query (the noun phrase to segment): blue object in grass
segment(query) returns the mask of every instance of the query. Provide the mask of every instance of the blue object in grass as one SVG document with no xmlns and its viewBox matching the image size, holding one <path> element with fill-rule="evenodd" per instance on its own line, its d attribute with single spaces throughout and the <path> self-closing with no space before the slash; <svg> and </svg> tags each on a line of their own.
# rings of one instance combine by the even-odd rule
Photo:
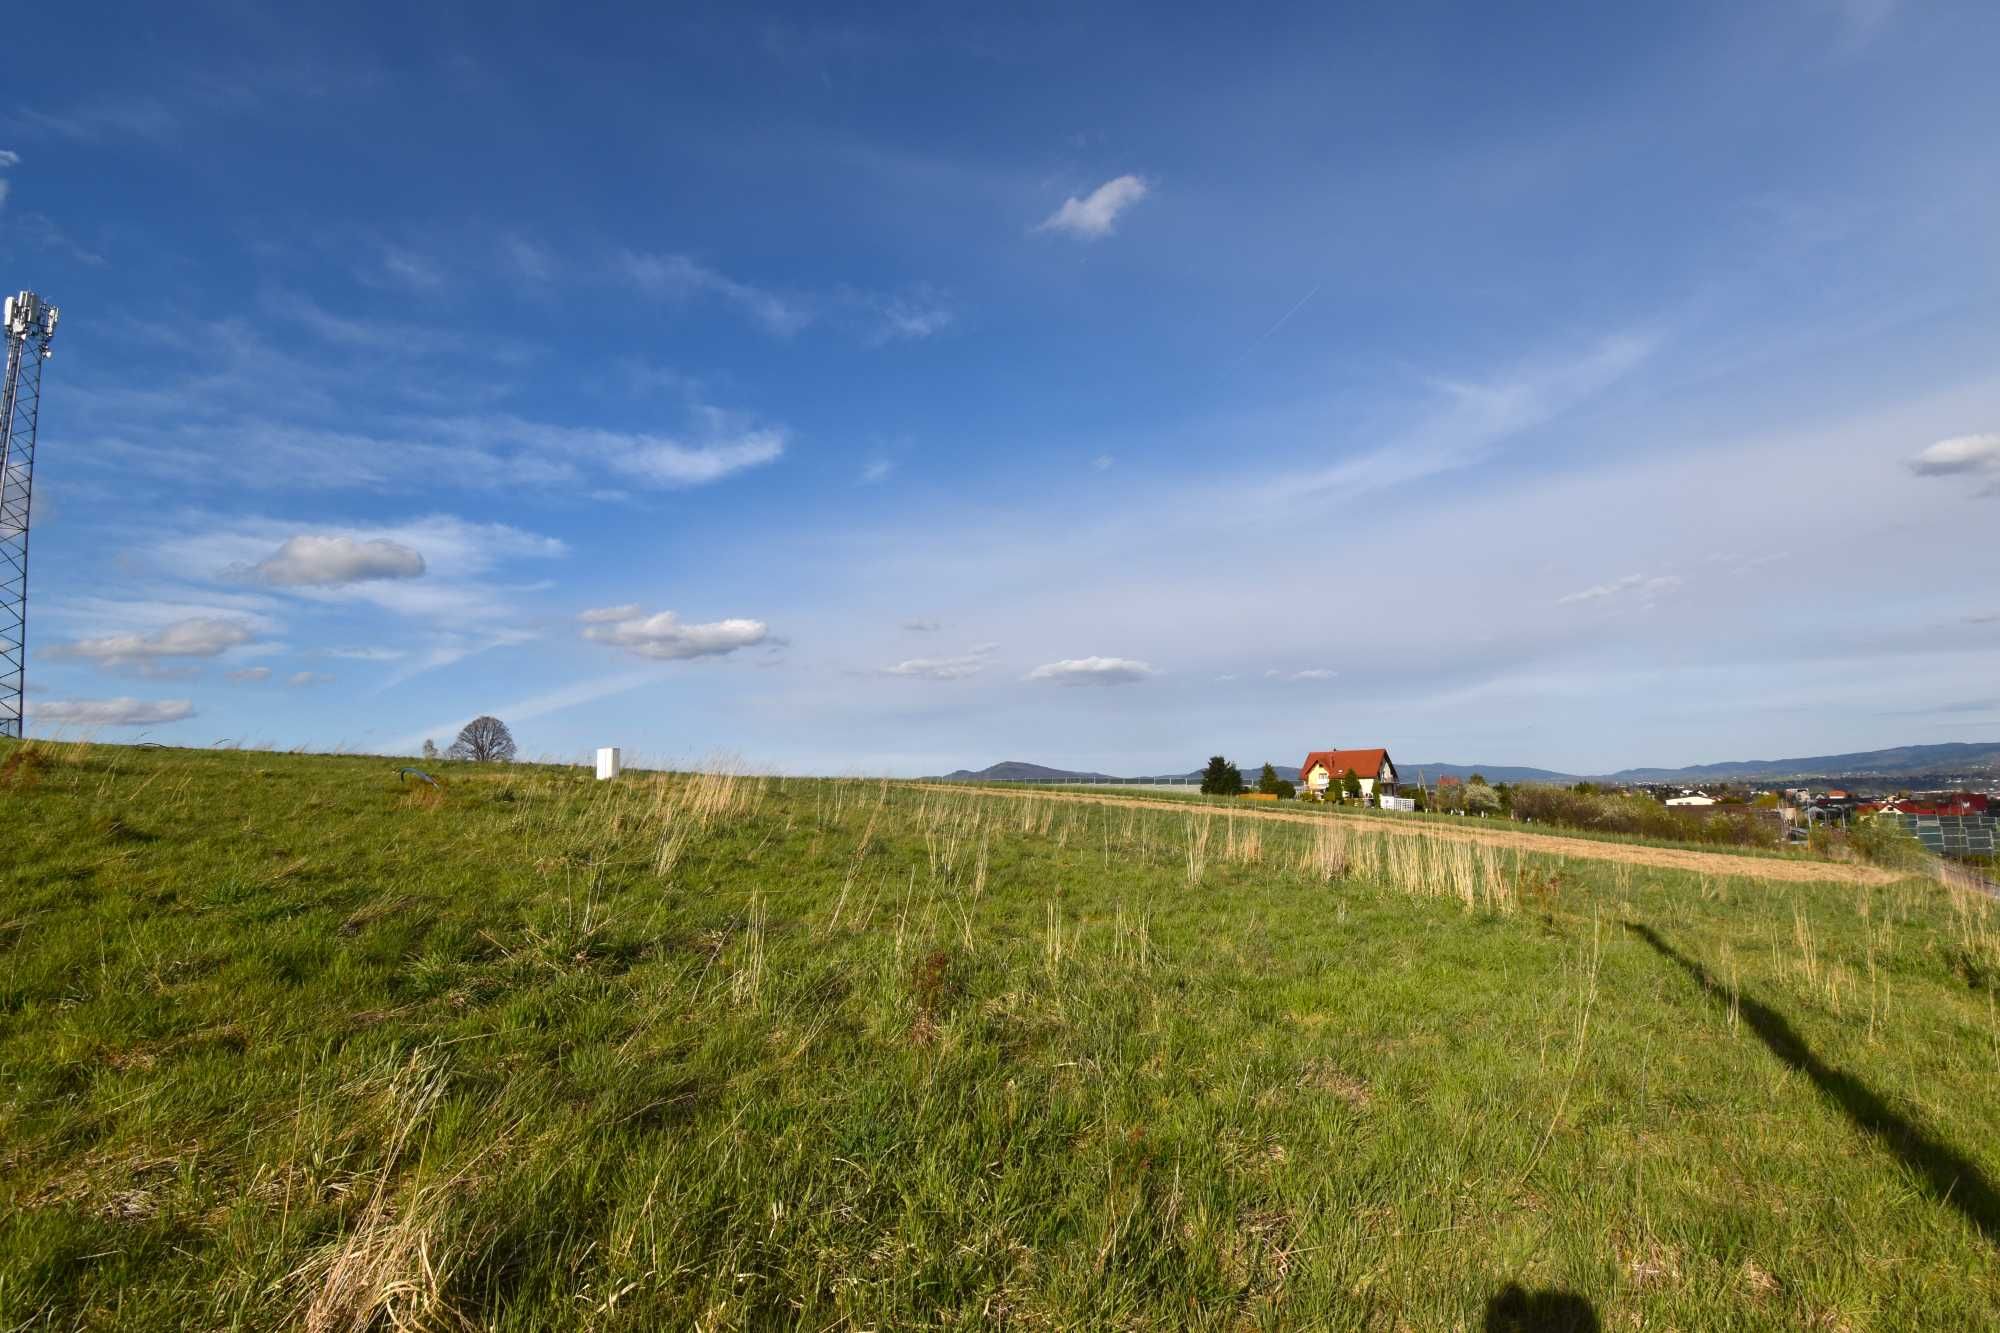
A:
<svg viewBox="0 0 2000 1333">
<path fill-rule="evenodd" d="M 433 777 L 419 769 L 412 767 L 404 767 L 399 769 L 399 781 L 413 776 L 435 787 L 439 785 Z"/>
</svg>

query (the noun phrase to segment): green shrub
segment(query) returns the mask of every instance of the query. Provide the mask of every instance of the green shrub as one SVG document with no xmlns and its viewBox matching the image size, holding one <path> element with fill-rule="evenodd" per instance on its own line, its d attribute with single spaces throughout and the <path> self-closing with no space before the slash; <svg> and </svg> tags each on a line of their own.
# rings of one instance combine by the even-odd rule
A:
<svg viewBox="0 0 2000 1333">
<path fill-rule="evenodd" d="M 1896 817 L 1879 815 L 1858 820 L 1849 832 L 1848 844 L 1864 859 L 1872 863 L 1895 869 L 1915 869 L 1924 866 L 1930 859 L 1930 854 L 1920 841 Z"/>
</svg>

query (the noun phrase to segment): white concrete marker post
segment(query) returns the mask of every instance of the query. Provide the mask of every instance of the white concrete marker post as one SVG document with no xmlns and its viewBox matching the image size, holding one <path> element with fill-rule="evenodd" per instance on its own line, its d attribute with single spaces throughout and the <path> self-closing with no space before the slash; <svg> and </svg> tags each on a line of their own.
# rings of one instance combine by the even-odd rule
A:
<svg viewBox="0 0 2000 1333">
<path fill-rule="evenodd" d="M 597 750 L 596 759 L 596 777 L 600 780 L 609 780 L 618 776 L 621 768 L 621 752 L 619 747 L 602 747 Z"/>
</svg>

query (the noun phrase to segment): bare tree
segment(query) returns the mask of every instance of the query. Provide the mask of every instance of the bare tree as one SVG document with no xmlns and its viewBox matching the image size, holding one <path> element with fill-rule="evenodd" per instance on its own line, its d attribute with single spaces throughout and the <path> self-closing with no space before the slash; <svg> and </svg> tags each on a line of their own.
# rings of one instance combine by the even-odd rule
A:
<svg viewBox="0 0 2000 1333">
<path fill-rule="evenodd" d="M 439 757 L 439 752 L 433 740 L 426 738 L 422 746 L 422 757 L 427 761 L 435 762 Z"/>
<path fill-rule="evenodd" d="M 447 753 L 447 757 L 456 760 L 471 760 L 477 762 L 511 762 L 516 756 L 516 745 L 506 725 L 497 718 L 490 716 L 479 716 L 463 728 Z"/>
</svg>

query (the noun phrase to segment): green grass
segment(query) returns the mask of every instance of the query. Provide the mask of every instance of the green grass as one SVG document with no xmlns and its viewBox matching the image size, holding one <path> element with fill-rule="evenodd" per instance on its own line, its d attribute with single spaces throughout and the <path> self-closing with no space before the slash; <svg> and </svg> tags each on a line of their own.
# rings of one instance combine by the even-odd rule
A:
<svg viewBox="0 0 2000 1333">
<path fill-rule="evenodd" d="M 1771 883 L 1477 852 L 1264 821 L 939 793 L 885 783 L 659 777 L 599 785 L 575 769 L 449 769 L 444 791 L 402 785 L 384 760 L 48 746 L 0 750 L 0 1328 L 370 1327 L 651 1328 L 1173 1327 L 1476 1328 L 1510 1285 L 1611 1328 L 1975 1328 L 2000 1322 L 2000 1155 L 1990 1128 L 2000 1054 L 1995 903 L 1914 879 L 1883 888 Z"/>
</svg>

